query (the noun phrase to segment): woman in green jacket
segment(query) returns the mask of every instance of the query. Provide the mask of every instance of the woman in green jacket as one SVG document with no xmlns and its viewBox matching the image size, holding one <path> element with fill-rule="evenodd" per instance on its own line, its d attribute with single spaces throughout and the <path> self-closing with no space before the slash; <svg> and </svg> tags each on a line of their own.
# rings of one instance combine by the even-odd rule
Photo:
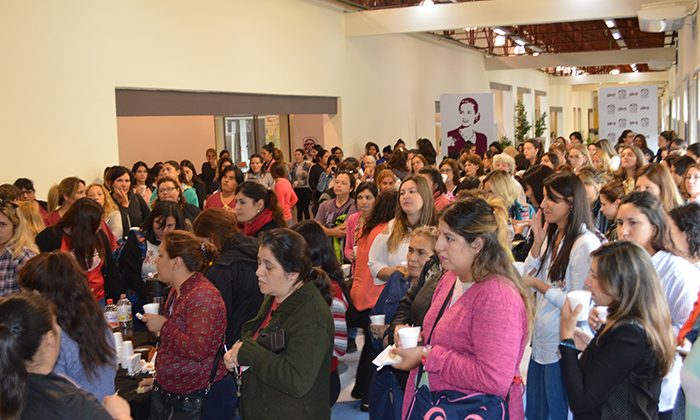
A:
<svg viewBox="0 0 700 420">
<path fill-rule="evenodd" d="M 265 297 L 257 316 L 242 327 L 242 338 L 224 356 L 225 366 L 242 376 L 241 399 L 243 419 L 283 419 L 326 420 L 330 418 L 329 385 L 330 362 L 332 353 L 334 328 L 329 306 L 331 300 L 329 279 L 324 271 L 312 267 L 309 249 L 303 237 L 290 229 L 274 229 L 263 235 L 259 249 L 257 274 L 259 287 Z"/>
</svg>

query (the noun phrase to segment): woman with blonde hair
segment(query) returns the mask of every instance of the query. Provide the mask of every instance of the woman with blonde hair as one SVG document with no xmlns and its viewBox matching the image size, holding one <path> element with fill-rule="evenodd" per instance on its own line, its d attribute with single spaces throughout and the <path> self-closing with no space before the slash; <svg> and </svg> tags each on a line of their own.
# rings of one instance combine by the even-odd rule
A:
<svg viewBox="0 0 700 420">
<path fill-rule="evenodd" d="M 36 236 L 40 232 L 46 227 L 44 220 L 41 215 L 40 211 L 40 207 L 31 202 L 20 202 L 18 209 L 22 214 L 30 233 L 33 243 Z"/>
<path fill-rule="evenodd" d="M 501 416 L 497 411 L 509 410 L 510 419 L 523 419 L 522 380 L 518 369 L 528 338 L 529 298 L 519 275 L 513 267 L 509 241 L 506 234 L 507 210 L 499 199 L 488 201 L 477 198 L 468 198 L 454 203 L 445 210 L 439 221 L 439 235 L 435 249 L 447 271 L 439 281 L 423 324 L 423 345 L 411 348 L 400 348 L 394 351 L 402 360 L 393 367 L 404 370 L 411 370 L 404 398 L 403 412 L 404 418 L 422 418 L 433 402 L 439 406 L 442 396 L 480 398 L 479 406 L 487 406 L 490 414 Z M 472 411 L 458 412 L 460 418 L 466 418 Z M 426 374 L 429 386 L 424 385 Z"/>
<path fill-rule="evenodd" d="M 637 171 L 635 179 L 635 191 L 647 191 L 659 199 L 664 209 L 667 213 L 674 208 L 684 203 L 669 170 L 666 166 L 660 163 L 652 163 L 642 167 Z"/>
<path fill-rule="evenodd" d="M 625 187 L 625 193 L 629 193 L 635 189 L 634 181 L 637 171 L 644 165 L 646 161 L 641 150 L 634 146 L 625 146 L 619 151 L 620 161 L 620 165 L 617 171 L 613 174 L 614 178 L 621 181 Z"/>
<path fill-rule="evenodd" d="M 95 183 L 88 186 L 86 190 L 86 196 L 94 200 L 103 207 L 104 211 L 103 215 L 103 219 L 111 231 L 114 237 L 121 240 L 125 237 L 122 222 L 121 213 L 118 207 L 105 187 L 101 184 L 97 184 Z"/>
<path fill-rule="evenodd" d="M 482 188 L 485 192 L 501 199 L 508 210 L 510 220 L 530 220 L 534 215 L 534 209 L 525 203 L 518 202 L 518 193 L 510 177 L 505 171 L 500 170 L 496 170 L 489 173 L 484 179 L 482 184 Z"/>
<path fill-rule="evenodd" d="M 596 149 L 591 155 L 591 163 L 593 167 L 606 174 L 606 176 L 611 175 L 612 170 L 611 165 L 611 161 L 608 155 L 604 152 L 600 150 Z"/>
<path fill-rule="evenodd" d="M 573 168 L 574 172 L 578 172 L 580 168 L 591 165 L 591 161 L 590 156 L 587 149 L 585 145 L 581 144 L 574 144 L 569 150 L 567 154 L 567 159 L 569 163 Z"/>
<path fill-rule="evenodd" d="M 596 304 L 608 307 L 607 320 L 596 335 L 583 350 L 583 344 L 576 345 L 576 316 L 583 309 L 580 305 L 572 308 L 568 298 L 562 308 L 559 351 L 562 357 L 562 369 L 570 406 L 575 418 L 657 418 L 662 378 L 672 369 L 675 349 L 668 303 L 665 299 L 661 283 L 647 252 L 638 245 L 627 241 L 618 241 L 606 244 L 592 252 L 591 269 L 585 283 L 591 291 Z"/>
<path fill-rule="evenodd" d="M 38 249 L 34 243 L 34 239 L 28 227 L 23 214 L 19 209 L 17 205 L 10 201 L 0 200 L 0 268 L 0 297 L 19 291 L 19 287 L 17 281 L 19 270 L 26 262 L 38 253 Z"/>
<path fill-rule="evenodd" d="M 44 220 L 47 227 L 51 226 L 59 222 L 74 202 L 85 196 L 85 181 L 76 177 L 68 177 L 63 179 L 60 183 L 53 186 L 49 189 L 48 196 L 48 206 L 47 210 L 49 213 Z"/>
</svg>

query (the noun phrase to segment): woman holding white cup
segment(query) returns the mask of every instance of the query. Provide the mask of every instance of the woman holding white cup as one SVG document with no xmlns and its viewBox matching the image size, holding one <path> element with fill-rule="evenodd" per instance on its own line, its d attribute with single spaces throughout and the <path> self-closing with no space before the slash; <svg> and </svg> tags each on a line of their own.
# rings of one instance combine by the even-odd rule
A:
<svg viewBox="0 0 700 420">
<path fill-rule="evenodd" d="M 454 203 L 445 209 L 439 221 L 439 236 L 435 247 L 446 271 L 435 290 L 431 306 L 424 319 L 423 328 L 424 345 L 413 348 L 393 350 L 402 359 L 394 367 L 411 371 L 404 399 L 403 415 L 405 419 L 412 404 L 416 383 L 419 365 L 428 376 L 429 392 L 454 391 L 468 395 L 475 393 L 489 394 L 489 399 L 509 399 L 508 408 L 512 419 L 523 418 L 522 387 L 519 379 L 519 366 L 528 337 L 528 309 L 527 294 L 513 265 L 507 231 L 508 212 L 501 200 L 486 201 L 480 198 L 468 198 Z M 424 385 L 415 390 L 417 396 Z"/>
<path fill-rule="evenodd" d="M 608 321 L 586 347 L 577 342 L 574 331 L 578 316 L 583 308 L 581 304 L 575 305 L 568 299 L 562 307 L 559 350 L 562 356 L 562 370 L 570 407 L 576 418 L 601 418 L 604 414 L 609 418 L 656 418 L 658 414 L 658 404 L 663 376 L 670 371 L 675 353 L 670 313 L 659 279 L 648 255 L 642 248 L 628 241 L 620 241 L 604 245 L 592 253 L 591 269 L 586 281 L 596 302 L 609 308 Z"/>
</svg>

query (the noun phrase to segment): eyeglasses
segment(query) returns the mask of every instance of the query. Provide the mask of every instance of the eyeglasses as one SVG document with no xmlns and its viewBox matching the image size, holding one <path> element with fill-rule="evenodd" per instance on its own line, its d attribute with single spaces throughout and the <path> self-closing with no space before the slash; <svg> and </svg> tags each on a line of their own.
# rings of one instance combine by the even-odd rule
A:
<svg viewBox="0 0 700 420">
<path fill-rule="evenodd" d="M 166 187 L 164 188 L 159 188 L 159 192 L 160 191 L 164 193 L 169 193 L 179 189 L 176 187 Z"/>
<path fill-rule="evenodd" d="M 20 196 L 25 195 L 27 195 L 35 193 L 35 190 L 33 189 L 28 189 L 26 190 L 21 190 L 20 192 Z"/>
<path fill-rule="evenodd" d="M 683 178 L 687 181 L 687 180 L 700 181 L 700 174 L 696 174 L 694 175 L 687 175 Z"/>
</svg>

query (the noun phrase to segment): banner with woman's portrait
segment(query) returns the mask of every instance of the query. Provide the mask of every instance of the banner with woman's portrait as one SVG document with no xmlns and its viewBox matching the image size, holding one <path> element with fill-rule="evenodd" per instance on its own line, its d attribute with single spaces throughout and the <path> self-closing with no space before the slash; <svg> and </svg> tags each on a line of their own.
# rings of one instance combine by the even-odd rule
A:
<svg viewBox="0 0 700 420">
<path fill-rule="evenodd" d="M 444 94 L 440 96 L 441 136 L 441 152 L 442 156 L 458 157 L 461 150 L 467 145 L 474 145 L 476 154 L 483 155 L 491 142 L 496 140 L 494 121 L 494 99 L 492 93 L 474 93 L 472 94 Z"/>
</svg>

